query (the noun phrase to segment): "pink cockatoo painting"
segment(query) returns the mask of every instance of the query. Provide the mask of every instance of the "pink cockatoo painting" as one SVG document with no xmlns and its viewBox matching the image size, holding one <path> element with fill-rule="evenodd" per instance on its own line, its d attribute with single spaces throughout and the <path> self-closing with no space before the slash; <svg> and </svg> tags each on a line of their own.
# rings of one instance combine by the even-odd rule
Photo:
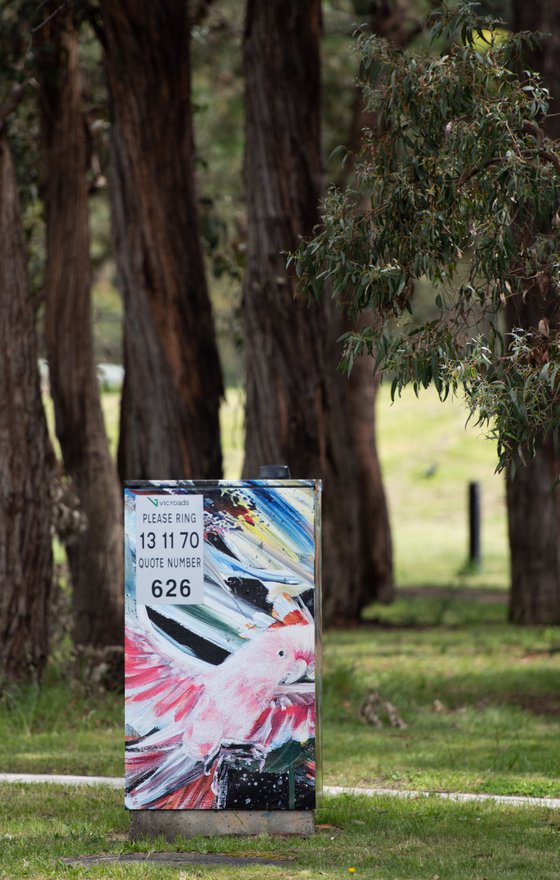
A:
<svg viewBox="0 0 560 880">
<path fill-rule="evenodd" d="M 126 594 L 125 704 L 126 708 L 126 806 L 130 809 L 232 809 L 239 810 L 312 809 L 315 805 L 316 777 L 315 741 L 316 709 L 316 606 L 319 556 L 317 539 L 319 486 L 313 481 L 213 483 L 130 483 L 125 490 Z M 155 496 L 194 494 L 203 496 L 204 522 L 204 602 L 143 604 L 136 595 L 136 511 L 139 494 Z"/>
</svg>

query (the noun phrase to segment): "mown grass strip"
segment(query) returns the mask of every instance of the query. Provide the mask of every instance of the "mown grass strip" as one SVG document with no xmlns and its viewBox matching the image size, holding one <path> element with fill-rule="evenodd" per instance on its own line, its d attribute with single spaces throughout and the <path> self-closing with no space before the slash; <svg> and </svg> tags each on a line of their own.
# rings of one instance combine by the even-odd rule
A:
<svg viewBox="0 0 560 880">
<path fill-rule="evenodd" d="M 560 866 L 558 844 L 559 814 L 543 809 L 515 809 L 484 804 L 458 804 L 429 799 L 408 800 L 346 796 L 327 799 L 318 812 L 319 831 L 314 837 L 297 840 L 271 837 L 203 838 L 176 841 L 172 847 L 163 840 L 146 840 L 132 845 L 127 839 L 128 819 L 119 793 L 106 789 L 70 790 L 55 786 L 0 786 L 0 815 L 1 819 L 0 876 L 16 880 L 31 878 L 149 878 L 177 878 L 177 868 L 147 863 L 138 864 L 64 865 L 62 859 L 92 855 L 175 851 L 205 853 L 286 855 L 293 857 L 293 862 L 268 866 L 211 866 L 212 877 L 218 880 L 269 877 L 284 880 L 321 877 L 334 878 L 348 877 L 348 868 L 354 868 L 356 877 L 390 880 L 432 880 L 436 875 L 443 880 L 480 880 L 484 878 L 516 880 L 556 880 Z M 202 877 L 200 866 L 181 866 L 182 878 Z"/>
<path fill-rule="evenodd" d="M 370 610 L 379 623 L 354 630 L 326 633 L 324 640 L 323 754 L 325 784 L 489 793 L 513 796 L 560 797 L 560 673 L 560 628 L 510 627 L 505 621 L 505 607 L 457 597 L 441 606 L 433 598 L 400 600 L 391 608 L 375 607 Z M 0 705 L 0 772 L 53 773 L 82 775 L 121 776 L 123 772 L 122 695 L 97 692 L 78 679 L 70 688 L 64 668 L 52 668 L 43 688 L 16 689 L 5 695 Z M 373 690 L 396 707 L 407 728 L 395 729 L 386 715 L 379 728 L 360 721 L 360 705 Z"/>
</svg>

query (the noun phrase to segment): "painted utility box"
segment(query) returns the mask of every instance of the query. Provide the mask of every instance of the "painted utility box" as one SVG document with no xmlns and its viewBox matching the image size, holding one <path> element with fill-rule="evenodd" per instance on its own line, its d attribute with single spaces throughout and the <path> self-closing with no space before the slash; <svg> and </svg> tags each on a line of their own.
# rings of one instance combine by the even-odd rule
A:
<svg viewBox="0 0 560 880">
<path fill-rule="evenodd" d="M 234 481 L 133 482 L 125 484 L 125 641 L 126 805 L 130 810 L 313 810 L 317 784 L 316 737 L 318 622 L 320 587 L 320 483 L 315 481 Z"/>
</svg>

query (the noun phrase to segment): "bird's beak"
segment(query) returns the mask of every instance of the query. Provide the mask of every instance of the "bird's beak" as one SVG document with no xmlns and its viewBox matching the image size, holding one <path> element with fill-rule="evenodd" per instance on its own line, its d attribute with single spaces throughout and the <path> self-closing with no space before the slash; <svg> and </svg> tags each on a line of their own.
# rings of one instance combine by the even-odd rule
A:
<svg viewBox="0 0 560 880">
<path fill-rule="evenodd" d="M 304 658 L 297 658 L 290 669 L 280 682 L 280 684 L 291 684 L 306 678 L 312 680 L 314 677 L 314 663 L 312 662 L 308 663 Z"/>
</svg>

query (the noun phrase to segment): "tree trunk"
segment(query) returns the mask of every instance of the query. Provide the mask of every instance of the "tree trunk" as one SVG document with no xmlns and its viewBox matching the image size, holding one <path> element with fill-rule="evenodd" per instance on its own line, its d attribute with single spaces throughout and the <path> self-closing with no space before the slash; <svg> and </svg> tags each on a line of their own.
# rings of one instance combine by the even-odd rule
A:
<svg viewBox="0 0 560 880">
<path fill-rule="evenodd" d="M 519 469 L 514 478 L 507 480 L 508 523 L 512 577 L 509 606 L 509 620 L 515 623 L 528 624 L 560 624 L 560 493 L 552 488 L 559 475 L 559 463 L 557 454 L 550 444 L 543 444 L 525 467 Z"/>
<path fill-rule="evenodd" d="M 193 478 L 220 478 L 222 470 L 219 424 L 219 405 L 223 387 L 210 304 L 206 284 L 199 231 L 195 185 L 190 89 L 190 23 L 185 0 L 101 0 L 105 59 L 111 106 L 111 137 L 113 164 L 111 184 L 113 223 L 119 281 L 125 304 L 125 379 L 122 399 L 119 468 L 122 479 Z"/>
<path fill-rule="evenodd" d="M 77 645 L 103 646 L 122 643 L 123 578 L 123 535 L 120 494 L 116 468 L 111 458 L 102 414 L 94 356 L 91 307 L 91 277 L 85 130 L 81 107 L 81 85 L 77 54 L 78 44 L 69 11 L 60 11 L 41 31 L 38 58 L 40 77 L 40 102 L 44 159 L 44 194 L 46 210 L 47 258 L 44 287 L 46 335 L 52 396 L 54 401 L 56 428 L 67 474 L 71 479 L 86 521 L 85 529 L 71 536 L 66 546 L 73 588 L 74 640 Z"/>
<path fill-rule="evenodd" d="M 526 624 L 560 624 L 560 493 L 553 487 L 560 473 L 560 458 L 550 442 L 543 442 L 537 449 L 535 457 L 529 460 L 526 466 L 518 468 L 514 477 L 507 475 L 508 528 L 511 560 L 511 586 L 509 606 L 509 618 L 512 622 Z M 524 292 L 509 299 L 506 310 L 508 329 L 521 328 L 537 330 L 539 321 L 546 314 L 549 318 L 552 335 L 560 330 L 560 323 L 557 317 L 557 295 L 551 288 L 544 296 L 536 283 Z"/>
<path fill-rule="evenodd" d="M 35 315 L 27 274 L 26 256 L 13 165 L 6 138 L 0 131 L 0 678 L 10 681 L 40 677 L 48 658 L 48 604 L 52 578 L 50 495 L 53 462 L 42 405 L 37 360 Z"/>
<path fill-rule="evenodd" d="M 552 489 L 560 473 L 560 458 L 550 443 L 541 443 L 535 457 L 527 465 L 518 469 L 513 480 L 509 474 L 507 480 L 508 523 L 512 578 L 509 606 L 509 617 L 511 621 L 524 624 L 560 624 L 560 492 Z M 514 29 L 539 31 L 553 36 L 542 38 L 539 49 L 535 51 L 529 61 L 534 68 L 539 70 L 554 99 L 550 112 L 558 114 L 557 103 L 560 99 L 560 7 L 545 0 L 536 0 L 529 4 L 521 0 L 514 0 Z M 557 313 L 557 298 L 552 291 L 544 298 L 537 289 L 527 289 L 524 300 L 517 296 L 508 302 L 507 317 L 509 328 L 537 329 L 540 318 L 548 317 L 552 333 L 560 329 Z M 547 134 L 552 137 L 560 137 L 560 116 L 556 115 L 547 120 Z"/>
<path fill-rule="evenodd" d="M 294 477 L 322 478 L 324 485 L 323 555 L 324 613 L 327 623 L 357 620 L 364 605 L 378 597 L 388 598 L 392 590 L 390 552 L 379 567 L 376 553 L 372 553 L 377 517 L 383 508 L 379 500 L 380 481 L 370 465 L 375 453 L 373 429 L 373 401 L 358 395 L 352 403 L 347 379 L 337 371 L 337 340 L 343 325 L 328 296 L 311 306 L 297 295 L 296 279 L 286 267 L 286 252 L 297 248 L 299 236 L 309 234 L 319 219 L 318 204 L 323 189 L 320 144 L 320 67 L 319 62 L 320 0 L 272 0 L 266 3 L 248 0 L 244 44 L 244 61 L 246 80 L 246 140 L 245 171 L 248 217 L 248 254 L 243 298 L 247 367 L 246 441 L 244 475 L 256 476 L 260 463 L 288 463 Z M 354 427 L 351 416 L 360 413 Z"/>
<path fill-rule="evenodd" d="M 394 598 L 392 541 L 388 508 L 376 443 L 376 409 L 379 381 L 373 374 L 373 359 L 365 356 L 355 360 L 348 384 L 348 398 L 349 420 L 353 446 L 352 451 L 358 472 L 358 486 L 361 526 L 359 530 L 360 554 L 366 575 L 362 583 L 363 605 L 374 600 L 390 603 Z"/>
<path fill-rule="evenodd" d="M 546 121 L 545 128 L 547 135 L 554 139 L 560 138 L 560 5 L 550 0 L 533 0 L 529 3 L 525 0 L 513 0 L 513 31 L 532 31 L 543 35 L 539 40 L 538 45 L 526 60 L 531 69 L 538 71 L 550 93 L 551 101 L 549 110 L 551 115 Z"/>
<path fill-rule="evenodd" d="M 375 438 L 375 416 L 379 381 L 373 372 L 374 362 L 372 358 L 360 357 L 354 363 L 348 386 L 350 423 L 354 446 L 353 451 L 364 491 L 360 499 L 363 521 L 371 524 L 370 528 L 361 530 L 362 552 L 364 559 L 368 559 L 377 586 L 375 598 L 380 601 L 390 602 L 394 598 L 392 542 L 388 510 Z M 423 21 L 415 19 L 409 0 L 376 0 L 371 3 L 367 18 L 369 30 L 403 49 L 408 46 L 421 29 Z M 362 146 L 364 128 L 375 129 L 378 124 L 377 118 L 366 110 L 361 89 L 356 86 L 351 126 L 347 143 L 349 155 L 341 174 L 340 185 L 347 185 L 354 171 L 354 161 Z M 356 13 L 364 13 L 363 9 L 356 9 Z M 367 602 L 368 590 L 364 595 Z"/>
</svg>

